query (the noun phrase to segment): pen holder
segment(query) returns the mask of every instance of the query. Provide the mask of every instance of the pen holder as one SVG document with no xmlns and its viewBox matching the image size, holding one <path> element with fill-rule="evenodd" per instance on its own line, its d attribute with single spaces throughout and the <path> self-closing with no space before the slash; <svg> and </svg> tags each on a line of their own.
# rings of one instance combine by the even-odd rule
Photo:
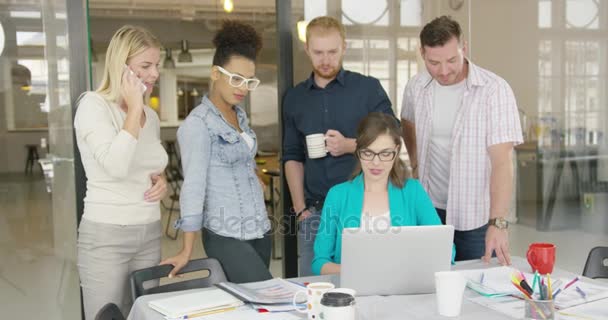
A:
<svg viewBox="0 0 608 320">
<path fill-rule="evenodd" d="M 526 299 L 525 302 L 524 309 L 525 315 L 524 319 L 545 320 L 555 320 L 555 309 L 553 300 L 530 300 Z"/>
</svg>

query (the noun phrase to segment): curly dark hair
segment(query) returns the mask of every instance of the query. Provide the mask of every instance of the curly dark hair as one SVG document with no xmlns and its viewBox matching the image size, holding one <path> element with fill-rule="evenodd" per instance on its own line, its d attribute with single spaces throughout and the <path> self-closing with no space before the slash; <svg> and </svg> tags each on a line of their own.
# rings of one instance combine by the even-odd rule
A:
<svg viewBox="0 0 608 320">
<path fill-rule="evenodd" d="M 237 21 L 229 20 L 225 20 L 213 39 L 213 43 L 216 49 L 213 59 L 213 65 L 224 66 L 232 56 L 241 56 L 255 62 L 258 54 L 262 47 L 262 39 L 255 29 L 251 25 Z"/>
</svg>

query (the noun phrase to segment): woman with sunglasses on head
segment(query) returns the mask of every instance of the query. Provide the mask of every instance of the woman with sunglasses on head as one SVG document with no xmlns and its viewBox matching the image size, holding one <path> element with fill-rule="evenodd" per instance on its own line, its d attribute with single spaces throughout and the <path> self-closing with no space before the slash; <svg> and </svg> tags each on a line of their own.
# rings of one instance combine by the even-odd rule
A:
<svg viewBox="0 0 608 320">
<path fill-rule="evenodd" d="M 261 38 L 252 26 L 238 22 L 225 21 L 213 40 L 216 49 L 210 74 L 211 88 L 209 93 L 189 115 L 179 129 L 177 135 L 182 157 L 184 180 L 180 195 L 181 217 L 175 225 L 185 232 L 182 250 L 175 256 L 165 260 L 160 264 L 172 264 L 174 268 L 168 277 L 174 276 L 191 258 L 196 231 L 202 230 L 203 245 L 207 256 L 219 260 L 229 281 L 239 283 L 266 280 L 272 277 L 268 269 L 271 249 L 270 226 L 264 201 L 263 186 L 256 173 L 255 157 L 257 149 L 256 135 L 249 126 L 245 111 L 238 106 L 249 92 L 258 86 L 259 80 L 255 77 L 256 57 L 261 47 Z"/>
<path fill-rule="evenodd" d="M 340 272 L 342 232 L 344 228 L 362 228 L 376 232 L 385 232 L 392 226 L 441 225 L 432 202 L 418 181 L 410 178 L 404 162 L 398 156 L 401 145 L 401 136 L 400 129 L 395 118 L 384 113 L 371 113 L 358 124 L 355 155 L 358 160 L 358 167 L 349 181 L 336 185 L 330 189 L 323 207 L 319 229 L 315 241 L 312 268 L 314 274 L 331 274 Z"/>
</svg>

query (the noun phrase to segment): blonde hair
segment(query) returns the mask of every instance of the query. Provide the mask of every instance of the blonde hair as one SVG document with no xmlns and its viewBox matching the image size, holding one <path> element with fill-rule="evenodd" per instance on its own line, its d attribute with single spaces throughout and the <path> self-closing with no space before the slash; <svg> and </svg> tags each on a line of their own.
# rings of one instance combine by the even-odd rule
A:
<svg viewBox="0 0 608 320">
<path fill-rule="evenodd" d="M 346 31 L 344 26 L 336 18 L 328 16 L 321 16 L 315 18 L 309 22 L 306 28 L 306 39 L 307 43 L 311 36 L 312 30 L 316 28 L 321 30 L 322 33 L 325 33 L 331 30 L 335 30 L 338 31 L 343 41 L 346 39 Z"/>
<path fill-rule="evenodd" d="M 123 72 L 125 64 L 128 64 L 129 59 L 137 55 L 150 48 L 161 48 L 161 44 L 157 37 L 145 28 L 131 25 L 125 25 L 115 32 L 109 44 L 106 54 L 105 64 L 102 81 L 96 92 L 109 101 L 117 102 L 120 96 L 120 89 Z"/>
</svg>

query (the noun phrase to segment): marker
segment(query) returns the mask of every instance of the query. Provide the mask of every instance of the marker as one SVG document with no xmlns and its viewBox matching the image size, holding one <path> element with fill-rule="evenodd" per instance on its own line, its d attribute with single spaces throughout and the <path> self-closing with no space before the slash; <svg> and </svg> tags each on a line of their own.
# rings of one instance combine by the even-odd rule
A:
<svg viewBox="0 0 608 320">
<path fill-rule="evenodd" d="M 535 271 L 534 275 L 532 289 L 534 293 L 538 280 L 538 275 L 539 277 L 538 271 Z"/>
<path fill-rule="evenodd" d="M 578 293 L 580 294 L 583 299 L 587 298 L 586 297 L 586 294 L 580 287 L 576 286 L 575 288 Z"/>
<path fill-rule="evenodd" d="M 530 294 L 528 292 L 515 282 L 512 282 L 512 283 L 518 290 L 524 294 L 524 296 L 530 299 L 532 298 Z"/>
<path fill-rule="evenodd" d="M 564 290 L 566 289 L 579 280 L 579 277 L 575 277 L 574 279 L 569 282 L 569 283 L 565 285 Z"/>
<path fill-rule="evenodd" d="M 569 283 L 565 285 L 563 289 L 559 289 L 553 296 L 555 300 L 556 295 L 564 291 L 573 284 L 579 280 L 579 277 L 575 277 L 574 279 L 569 282 Z M 584 292 L 583 293 L 584 295 Z"/>
</svg>

